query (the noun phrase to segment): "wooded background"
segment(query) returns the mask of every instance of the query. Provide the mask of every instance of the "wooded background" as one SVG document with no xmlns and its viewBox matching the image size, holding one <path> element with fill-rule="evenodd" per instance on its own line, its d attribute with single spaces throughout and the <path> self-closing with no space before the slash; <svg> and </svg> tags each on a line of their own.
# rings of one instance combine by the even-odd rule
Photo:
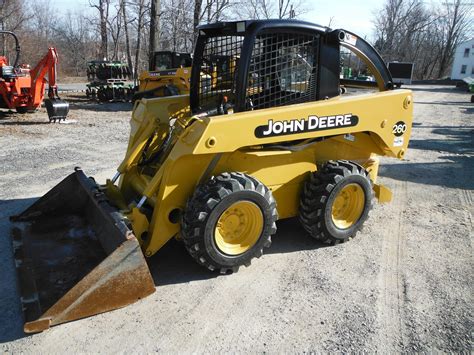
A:
<svg viewBox="0 0 474 355">
<path fill-rule="evenodd" d="M 147 69 L 150 44 L 151 5 L 155 2 L 157 6 L 157 50 L 192 52 L 196 36 L 195 27 L 199 24 L 225 20 L 283 18 L 298 18 L 306 12 L 325 5 L 321 2 L 302 0 L 89 0 L 89 9 L 77 9 L 62 13 L 57 11 L 52 0 L 0 0 L 0 29 L 16 32 L 20 40 L 22 51 L 21 63 L 27 63 L 34 66 L 47 50 L 48 46 L 57 47 L 60 58 L 60 74 L 70 76 L 85 76 L 87 61 L 97 59 L 121 60 L 128 63 L 135 75 L 141 71 Z M 385 0 L 378 9 L 374 9 L 367 19 L 373 23 L 373 37 L 366 38 L 374 45 L 386 61 L 397 60 L 415 63 L 415 79 L 439 78 L 448 75 L 455 47 L 473 34 L 473 4 L 467 0 L 448 0 L 432 3 L 420 0 Z M 2 50 L 11 55 L 12 43 L 4 38 Z M 356 27 L 348 29 L 357 33 Z"/>
</svg>

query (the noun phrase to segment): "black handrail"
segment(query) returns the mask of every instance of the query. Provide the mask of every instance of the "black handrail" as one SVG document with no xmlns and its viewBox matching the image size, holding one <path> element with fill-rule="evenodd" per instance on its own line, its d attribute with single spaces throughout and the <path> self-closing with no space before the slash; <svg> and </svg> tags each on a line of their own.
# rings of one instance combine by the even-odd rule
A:
<svg viewBox="0 0 474 355">
<path fill-rule="evenodd" d="M 13 67 L 17 67 L 19 62 L 21 49 L 19 43 L 18 37 L 12 32 L 10 31 L 6 31 L 0 30 L 0 34 L 5 34 L 13 36 L 16 46 L 16 58 Z"/>
</svg>

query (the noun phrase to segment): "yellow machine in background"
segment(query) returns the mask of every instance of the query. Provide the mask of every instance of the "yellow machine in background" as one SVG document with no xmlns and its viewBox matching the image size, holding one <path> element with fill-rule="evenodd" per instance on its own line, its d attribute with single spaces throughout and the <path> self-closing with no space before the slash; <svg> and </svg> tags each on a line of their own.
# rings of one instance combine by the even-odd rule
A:
<svg viewBox="0 0 474 355">
<path fill-rule="evenodd" d="M 131 121 L 131 132 L 127 152 L 114 177 L 101 186 L 78 169 L 20 215 L 15 217 L 14 239 L 22 290 L 27 332 L 41 331 L 53 325 L 120 307 L 146 296 L 154 291 L 154 284 L 143 257 L 151 257 L 173 237 L 180 238 L 191 256 L 204 268 L 224 274 L 235 272 L 242 265 L 249 266 L 253 258 L 261 256 L 277 230 L 277 220 L 296 216 L 310 236 L 322 242 L 336 244 L 355 236 L 367 218 L 374 196 L 381 202 L 391 201 L 391 191 L 377 182 L 379 155 L 402 159 L 407 149 L 411 131 L 413 107 L 411 91 L 394 89 L 390 74 L 377 52 L 364 40 L 351 33 L 293 20 L 267 20 L 230 22 L 201 26 L 194 56 L 189 94 L 139 100 L 135 105 Z M 339 59 L 341 45 L 355 53 L 374 75 L 379 92 L 347 97 L 340 96 Z M 219 58 L 235 58 L 232 65 L 216 71 Z M 215 84 L 209 81 L 209 73 L 216 73 Z"/>
<path fill-rule="evenodd" d="M 154 70 L 142 72 L 139 77 L 139 86 L 138 91 L 135 95 L 134 99 L 168 96 L 183 94 L 189 94 L 190 86 L 190 80 L 192 61 L 191 55 L 187 53 L 180 53 L 168 51 L 159 51 L 154 54 L 152 66 Z"/>
</svg>

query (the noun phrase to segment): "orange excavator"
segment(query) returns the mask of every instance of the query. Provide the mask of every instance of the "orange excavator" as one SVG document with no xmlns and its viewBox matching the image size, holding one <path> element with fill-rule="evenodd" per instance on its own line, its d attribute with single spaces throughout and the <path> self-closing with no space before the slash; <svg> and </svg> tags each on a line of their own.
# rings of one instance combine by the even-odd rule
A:
<svg viewBox="0 0 474 355">
<path fill-rule="evenodd" d="M 65 120 L 69 110 L 69 104 L 65 101 L 60 99 L 56 83 L 57 73 L 56 68 L 58 61 L 58 56 L 55 48 L 49 48 L 47 53 L 32 70 L 28 64 L 18 65 L 21 51 L 17 36 L 13 32 L 7 31 L 0 31 L 0 34 L 10 35 L 14 38 L 16 47 L 16 58 L 14 64 L 10 65 L 6 56 L 0 56 L 0 108 L 15 109 L 19 113 L 24 113 L 33 112 L 40 106 L 43 101 L 45 90 L 45 84 L 48 83 L 48 98 L 44 100 L 50 122 Z"/>
</svg>

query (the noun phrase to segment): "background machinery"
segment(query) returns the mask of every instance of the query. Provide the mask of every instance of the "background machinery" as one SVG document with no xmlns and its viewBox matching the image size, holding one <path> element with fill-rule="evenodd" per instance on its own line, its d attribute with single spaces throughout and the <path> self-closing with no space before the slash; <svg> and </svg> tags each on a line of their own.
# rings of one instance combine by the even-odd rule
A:
<svg viewBox="0 0 474 355">
<path fill-rule="evenodd" d="M 468 92 L 473 93 L 474 93 L 474 79 L 470 77 L 469 77 L 462 79 L 461 87 L 464 86 L 466 87 Z M 470 98 L 471 103 L 474 103 L 474 95 L 471 95 L 471 100 Z"/>
<path fill-rule="evenodd" d="M 190 86 L 190 78 L 192 62 L 191 54 L 185 53 L 181 53 L 169 51 L 156 51 L 152 57 L 149 71 L 142 72 L 139 77 L 139 85 L 138 92 L 135 94 L 134 99 L 149 98 L 176 95 L 185 94 L 189 94 Z"/>
<path fill-rule="evenodd" d="M 412 82 L 413 73 L 414 67 L 414 63 L 408 62 L 404 62 L 392 61 L 387 64 L 387 66 L 392 76 L 393 80 L 395 86 L 400 87 L 403 85 L 410 85 Z"/>
<path fill-rule="evenodd" d="M 297 217 L 309 235 L 320 242 L 335 244 L 353 238 L 366 219 L 374 196 L 381 202 L 391 201 L 391 192 L 377 181 L 379 155 L 403 159 L 411 132 L 413 106 L 411 90 L 394 90 L 390 74 L 378 53 L 363 39 L 349 32 L 293 20 L 251 20 L 201 25 L 193 59 L 190 94 L 139 100 L 134 108 L 127 152 L 115 175 L 102 186 L 88 176 L 79 168 L 18 216 L 12 217 L 14 249 L 21 287 L 26 332 L 42 331 L 53 325 L 81 318 L 127 305 L 154 292 L 155 286 L 145 261 L 174 237 L 182 239 L 191 257 L 211 272 L 233 273 L 264 253 L 277 229 L 276 220 Z M 375 78 L 378 91 L 364 95 L 340 96 L 340 47 L 348 48 L 362 59 Z M 216 85 L 209 85 L 208 77 L 222 57 L 233 58 L 234 64 L 216 77 Z"/>
<path fill-rule="evenodd" d="M 69 104 L 65 101 L 60 99 L 56 83 L 57 75 L 58 54 L 55 48 L 49 48 L 47 53 L 32 70 L 28 64 L 19 64 L 21 50 L 17 36 L 13 32 L 5 31 L 0 31 L 0 34 L 12 36 L 15 42 L 16 57 L 12 66 L 5 56 L 0 56 L 0 108 L 14 109 L 20 113 L 34 112 L 40 105 L 43 101 L 45 90 L 45 83 L 48 82 L 48 98 L 44 100 L 50 121 L 65 120 L 69 110 Z"/>
<path fill-rule="evenodd" d="M 104 61 L 97 60 L 88 62 L 87 77 L 90 82 L 87 84 L 86 95 L 88 98 L 102 102 L 125 101 L 130 101 L 132 98 L 135 90 L 133 84 L 127 82 L 131 76 L 130 70 L 127 64 L 120 61 Z"/>
</svg>

